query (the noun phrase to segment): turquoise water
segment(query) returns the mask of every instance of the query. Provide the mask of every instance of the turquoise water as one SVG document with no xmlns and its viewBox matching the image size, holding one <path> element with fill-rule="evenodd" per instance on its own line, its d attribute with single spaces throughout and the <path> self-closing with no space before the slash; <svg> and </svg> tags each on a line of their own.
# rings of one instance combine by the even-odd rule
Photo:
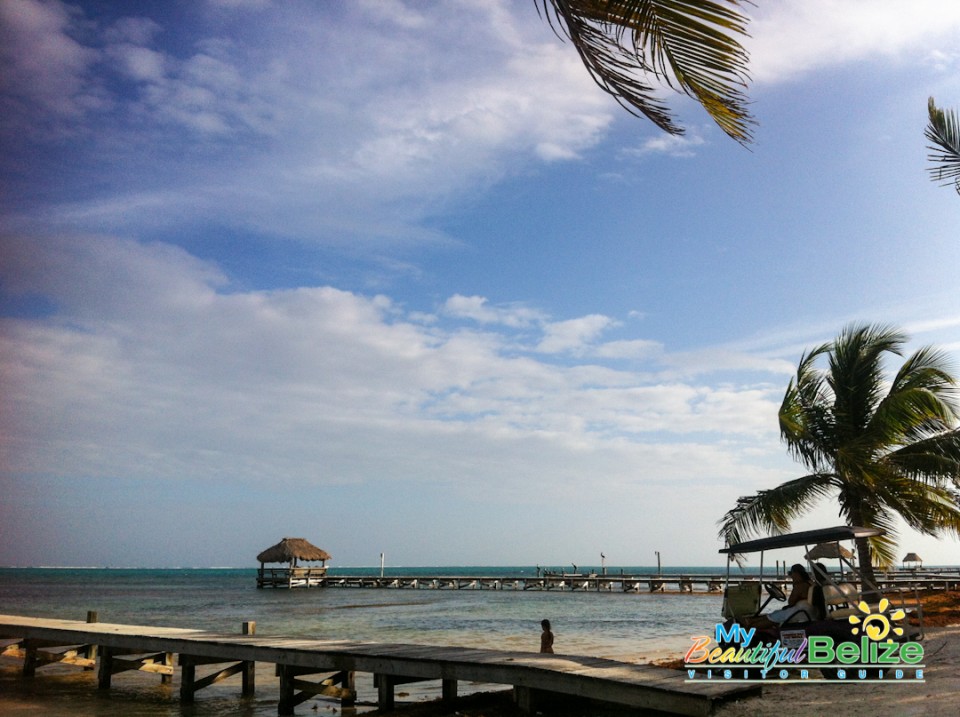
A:
<svg viewBox="0 0 960 717">
<path fill-rule="evenodd" d="M 550 618 L 556 638 L 555 651 L 635 661 L 644 656 L 682 656 L 692 636 L 711 631 L 719 616 L 722 601 L 718 595 L 593 592 L 326 588 L 289 590 L 255 589 L 255 569 L 0 569 L 0 613 L 84 620 L 88 610 L 97 611 L 100 621 L 240 632 L 243 621 L 256 621 L 257 635 L 296 635 L 320 638 L 462 646 L 536 651 L 539 647 L 540 619 Z M 43 714 L 81 717 L 130 715 L 182 715 L 175 688 L 159 685 L 158 677 L 137 673 L 117 675 L 109 697 L 97 693 L 93 673 L 52 666 L 42 668 L 31 684 L 18 678 L 15 661 L 7 660 L 0 674 L 0 714 Z M 190 715 L 276 715 L 276 687 L 271 665 L 259 668 L 257 698 L 242 700 L 234 678 L 200 692 Z M 387 568 L 387 576 L 448 575 L 497 576 L 534 575 L 536 567 Z M 437 696 L 440 685 L 410 686 L 408 700 Z M 375 701 L 369 675 L 357 676 L 360 701 Z M 300 714 L 339 706 L 334 703 L 312 700 L 297 708 Z M 336 574 L 379 575 L 379 568 L 335 568 Z M 719 568 L 674 568 L 663 573 L 721 573 Z M 651 568 L 623 568 L 626 573 L 649 573 Z M 609 574 L 620 573 L 620 567 L 607 569 Z"/>
</svg>

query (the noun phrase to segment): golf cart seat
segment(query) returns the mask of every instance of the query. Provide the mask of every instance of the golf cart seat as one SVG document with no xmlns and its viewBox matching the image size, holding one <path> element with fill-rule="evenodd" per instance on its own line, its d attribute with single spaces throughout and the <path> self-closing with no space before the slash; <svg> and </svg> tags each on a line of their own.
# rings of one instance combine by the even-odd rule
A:
<svg viewBox="0 0 960 717">
<path fill-rule="evenodd" d="M 823 585 L 824 597 L 829 619 L 845 619 L 858 612 L 857 607 L 861 599 L 860 593 L 854 584 L 845 582 L 838 585 Z"/>
</svg>

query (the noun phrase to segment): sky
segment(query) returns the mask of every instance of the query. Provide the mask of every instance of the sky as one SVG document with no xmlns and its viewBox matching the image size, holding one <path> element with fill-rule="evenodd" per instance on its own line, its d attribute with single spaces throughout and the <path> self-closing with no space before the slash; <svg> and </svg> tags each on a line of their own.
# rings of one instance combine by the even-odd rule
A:
<svg viewBox="0 0 960 717">
<path fill-rule="evenodd" d="M 872 0 L 786 0 L 747 6 L 754 143 L 745 148 L 724 135 L 693 101 L 665 91 L 687 133 L 673 138 L 627 112 L 593 83 L 573 47 L 555 34 L 532 0 L 405 1 L 197 0 L 127 3 L 2 0 L 0 21 L 0 566 L 254 566 L 257 553 L 286 536 L 303 537 L 331 552 L 335 566 L 399 565 L 600 565 L 678 565 L 723 565 L 716 524 L 739 497 L 804 474 L 780 441 L 776 410 L 802 353 L 857 322 L 891 324 L 910 334 L 909 350 L 935 344 L 960 368 L 960 301 L 955 293 L 960 195 L 928 180 L 924 133 L 928 96 L 947 107 L 960 107 L 960 3 Z M 917 551 L 927 564 L 960 564 L 960 543 L 902 531 L 900 552 Z M 830 501 L 796 522 L 797 530 L 841 524 Z"/>
</svg>

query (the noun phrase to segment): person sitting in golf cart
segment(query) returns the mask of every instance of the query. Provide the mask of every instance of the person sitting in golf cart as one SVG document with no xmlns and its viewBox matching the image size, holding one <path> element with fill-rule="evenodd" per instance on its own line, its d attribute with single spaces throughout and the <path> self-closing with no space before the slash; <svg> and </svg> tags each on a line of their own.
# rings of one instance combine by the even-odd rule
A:
<svg viewBox="0 0 960 717">
<path fill-rule="evenodd" d="M 804 622 L 820 618 L 825 612 L 823 593 L 815 584 L 805 568 L 800 564 L 793 564 L 788 573 L 792 582 L 792 588 L 788 598 L 786 607 L 772 612 L 740 620 L 748 627 L 771 627 L 784 624 L 796 616 L 796 621 Z"/>
</svg>

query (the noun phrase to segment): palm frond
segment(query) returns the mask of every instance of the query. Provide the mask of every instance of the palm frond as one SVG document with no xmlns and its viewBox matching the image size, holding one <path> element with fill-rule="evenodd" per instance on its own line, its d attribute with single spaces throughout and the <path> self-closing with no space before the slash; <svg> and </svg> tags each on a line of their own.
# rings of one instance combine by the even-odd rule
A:
<svg viewBox="0 0 960 717">
<path fill-rule="evenodd" d="M 842 440 L 847 441 L 860 434 L 866 429 L 877 407 L 885 394 L 885 382 L 881 357 L 886 353 L 900 354 L 907 338 L 904 334 L 889 327 L 868 325 L 853 325 L 846 328 L 834 342 L 829 361 L 828 382 L 833 390 L 835 398 L 833 410 L 839 436 Z"/>
<path fill-rule="evenodd" d="M 832 394 L 821 371 L 816 368 L 815 361 L 829 350 L 830 344 L 823 344 L 802 356 L 796 376 L 789 384 L 778 414 L 781 438 L 787 445 L 788 452 L 814 472 L 821 472 L 829 463 L 833 419 L 826 407 L 833 403 Z"/>
<path fill-rule="evenodd" d="M 744 91 L 749 81 L 747 52 L 735 37 L 746 36 L 747 18 L 736 9 L 741 0 L 540 0 L 545 14 L 553 26 L 555 19 L 577 50 L 594 81 L 630 112 L 643 115 L 671 134 L 683 134 L 665 103 L 656 96 L 654 86 L 645 78 L 650 77 L 697 100 L 726 134 L 742 144 L 752 141 L 751 127 L 755 123 L 746 108 L 748 101 Z"/>
<path fill-rule="evenodd" d="M 901 474 L 907 476 L 913 480 L 929 484 L 947 485 L 952 484 L 960 488 L 960 428 L 944 432 L 934 432 L 922 438 L 917 439 L 885 456 L 883 460 Z"/>
<path fill-rule="evenodd" d="M 925 131 L 925 137 L 932 144 L 927 147 L 930 152 L 927 159 L 935 165 L 928 168 L 932 181 L 939 182 L 944 186 L 952 184 L 960 194 L 960 123 L 954 111 L 941 109 L 936 106 L 934 98 L 930 97 L 928 103 L 929 123 Z"/>
<path fill-rule="evenodd" d="M 728 546 L 737 544 L 760 532 L 779 534 L 788 530 L 792 521 L 805 513 L 816 500 L 829 494 L 833 487 L 833 476 L 829 474 L 811 474 L 788 482 L 772 489 L 758 491 L 755 495 L 739 498 L 736 506 L 726 513 L 720 521 L 718 534 Z"/>
</svg>

